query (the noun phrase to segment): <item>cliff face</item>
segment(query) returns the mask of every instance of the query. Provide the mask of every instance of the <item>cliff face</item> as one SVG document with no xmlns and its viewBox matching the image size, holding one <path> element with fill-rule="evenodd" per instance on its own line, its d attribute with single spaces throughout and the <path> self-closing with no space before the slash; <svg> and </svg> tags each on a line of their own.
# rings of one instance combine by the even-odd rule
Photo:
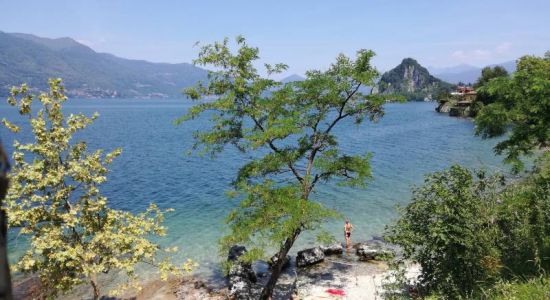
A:
<svg viewBox="0 0 550 300">
<path fill-rule="evenodd" d="M 385 94 L 395 94 L 404 96 L 410 100 L 422 100 L 427 98 L 430 99 L 440 92 L 449 91 L 452 89 L 452 85 L 430 75 L 427 69 L 423 67 L 415 60 L 411 58 L 406 58 L 395 68 L 383 74 L 378 85 L 378 92 Z"/>
</svg>

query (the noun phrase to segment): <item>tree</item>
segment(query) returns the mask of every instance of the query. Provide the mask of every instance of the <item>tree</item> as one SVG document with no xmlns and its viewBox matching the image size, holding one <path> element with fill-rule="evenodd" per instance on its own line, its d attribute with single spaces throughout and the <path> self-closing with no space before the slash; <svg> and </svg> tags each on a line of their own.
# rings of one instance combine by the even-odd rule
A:
<svg viewBox="0 0 550 300">
<path fill-rule="evenodd" d="M 118 149 L 106 154 L 101 150 L 89 152 L 85 141 L 70 143 L 74 134 L 84 129 L 97 118 L 96 114 L 90 118 L 82 114 L 64 116 L 62 105 L 67 99 L 60 79 L 49 80 L 50 91 L 36 96 L 29 94 L 25 84 L 18 88 L 12 88 L 8 103 L 18 107 L 20 114 L 28 119 L 34 140 L 28 143 L 14 142 L 13 169 L 9 176 L 11 185 L 6 198 L 5 208 L 9 215 L 9 227 L 20 227 L 20 234 L 30 238 L 30 246 L 14 266 L 15 271 L 38 274 L 43 288 L 52 296 L 86 282 L 92 285 L 95 300 L 101 296 L 98 274 L 119 270 L 131 277 L 135 277 L 135 265 L 141 261 L 159 266 L 164 278 L 169 272 L 179 272 L 179 268 L 174 267 L 167 259 L 158 260 L 154 257 L 160 247 L 148 238 L 165 235 L 165 228 L 161 225 L 164 213 L 152 203 L 146 211 L 136 215 L 126 212 L 109 208 L 107 198 L 101 195 L 98 186 L 107 180 L 108 165 L 122 152 Z M 20 131 L 19 127 L 3 118 L 4 126 L 16 133 Z M 37 113 L 33 113 L 32 108 L 37 97 L 41 106 Z"/>
<path fill-rule="evenodd" d="M 489 83 L 492 80 L 496 78 L 507 78 L 509 75 L 507 71 L 503 67 L 499 66 L 495 66 L 494 68 L 488 67 L 483 68 L 481 75 L 474 85 L 474 87 L 477 91 L 476 97 L 472 109 L 472 115 L 475 117 L 480 110 L 486 105 L 496 102 L 496 97 L 490 94 L 484 89 L 482 87 Z"/>
<path fill-rule="evenodd" d="M 516 72 L 510 77 L 499 77 L 491 80 L 480 88 L 480 91 L 495 99 L 494 103 L 484 106 L 480 111 L 475 120 L 476 128 L 476 134 L 486 138 L 496 137 L 505 134 L 509 128 L 510 134 L 502 141 L 497 144 L 494 149 L 497 154 L 506 153 L 505 161 L 512 164 L 515 170 L 519 171 L 524 167 L 520 159 L 521 155 L 528 155 L 538 149 L 548 149 L 550 138 L 550 51 L 544 57 L 526 56 L 519 59 Z"/>
<path fill-rule="evenodd" d="M 10 167 L 7 156 L 0 140 L 0 299 L 4 299 L 9 300 L 13 299 L 12 295 L 11 280 L 11 276 L 8 263 L 7 244 L 7 218 L 5 212 L 2 208 L 2 204 L 7 192 L 9 181 L 7 177 L 7 173 Z"/>
<path fill-rule="evenodd" d="M 480 287 L 493 281 L 499 274 L 501 267 L 500 254 L 496 243 L 500 233 L 496 224 L 497 210 L 497 194 L 501 181 L 500 176 L 488 176 L 483 172 L 474 173 L 456 164 L 449 169 L 426 176 L 424 185 L 414 189 L 411 203 L 401 210 L 401 215 L 397 222 L 388 228 L 385 238 L 390 242 L 402 247 L 404 259 L 418 262 L 421 267 L 420 283 L 426 295 L 433 294 L 455 299 L 472 296 Z"/>
<path fill-rule="evenodd" d="M 355 61 L 341 54 L 327 71 L 308 71 L 304 81 L 284 84 L 259 75 L 253 64 L 259 57 L 259 49 L 248 46 L 244 38 L 239 37 L 235 40 L 239 48 L 234 54 L 231 50 L 227 40 L 204 46 L 195 60 L 196 64 L 213 67 L 216 71 L 210 71 L 208 85 L 199 84 L 185 92 L 191 99 L 196 100 L 214 96 L 215 100 L 202 101 L 193 107 L 178 122 L 182 122 L 209 113 L 213 126 L 208 130 L 195 133 L 195 147 L 214 155 L 223 150 L 226 145 L 232 145 L 244 152 L 252 153 L 253 158 L 241 167 L 234 182 L 234 194 L 243 196 L 240 205 L 226 217 L 231 232 L 221 240 L 222 251 L 235 244 L 245 244 L 253 247 L 243 259 L 250 261 L 264 256 L 265 249 L 270 246 L 278 249 L 277 260 L 269 281 L 262 291 L 262 298 L 267 300 L 271 296 L 287 254 L 302 231 L 317 229 L 321 222 L 338 214 L 326 208 L 316 199 L 310 199 L 310 195 L 318 183 L 333 180 L 349 186 L 364 186 L 367 179 L 371 177 L 370 154 L 350 155 L 342 153 L 333 129 L 345 119 L 353 119 L 358 125 L 367 117 L 373 122 L 383 115 L 384 96 L 373 94 L 364 94 L 361 86 L 374 86 L 378 73 L 370 63 L 375 52 L 368 50 L 359 50 Z M 286 64 L 266 65 L 268 75 L 286 70 Z"/>
<path fill-rule="evenodd" d="M 509 75 L 506 69 L 501 66 L 495 66 L 493 67 L 484 67 L 482 70 L 481 75 L 474 84 L 474 88 L 478 88 L 486 84 L 490 81 L 495 78 L 504 77 L 508 77 Z"/>
</svg>

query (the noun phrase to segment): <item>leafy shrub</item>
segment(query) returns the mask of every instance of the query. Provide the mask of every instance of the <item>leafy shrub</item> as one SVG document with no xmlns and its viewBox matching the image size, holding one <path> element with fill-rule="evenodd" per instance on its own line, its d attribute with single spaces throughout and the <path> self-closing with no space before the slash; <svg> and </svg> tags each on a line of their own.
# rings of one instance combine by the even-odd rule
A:
<svg viewBox="0 0 550 300">
<path fill-rule="evenodd" d="M 486 298 L 493 300 L 513 300 L 518 299 L 541 300 L 550 299 L 550 280 L 547 276 L 542 278 L 537 278 L 524 282 L 502 282 L 498 284 L 487 293 Z"/>
<path fill-rule="evenodd" d="M 495 243 L 498 232 L 494 224 L 496 219 L 495 210 L 497 189 L 501 182 L 500 176 L 488 176 L 483 172 L 473 173 L 463 167 L 456 165 L 447 170 L 428 175 L 423 186 L 414 188 L 412 202 L 402 210 L 402 215 L 395 225 L 388 228 L 387 239 L 403 248 L 404 258 L 418 262 L 421 266 L 420 284 L 426 292 L 444 295 L 450 298 L 464 297 L 473 294 L 480 282 L 491 282 L 499 274 L 501 266 L 500 255 Z"/>
<path fill-rule="evenodd" d="M 403 248 L 404 258 L 418 262 L 422 268 L 419 284 L 422 294 L 435 295 L 446 298 L 483 297 L 485 289 L 490 289 L 497 281 L 501 285 L 508 280 L 520 278 L 535 278 L 545 274 L 550 270 L 550 154 L 546 153 L 535 163 L 536 168 L 522 180 L 503 186 L 502 176 L 488 176 L 483 172 L 472 172 L 460 166 L 454 166 L 447 170 L 428 175 L 423 186 L 414 189 L 412 202 L 402 210 L 400 219 L 387 230 L 387 239 Z"/>
</svg>

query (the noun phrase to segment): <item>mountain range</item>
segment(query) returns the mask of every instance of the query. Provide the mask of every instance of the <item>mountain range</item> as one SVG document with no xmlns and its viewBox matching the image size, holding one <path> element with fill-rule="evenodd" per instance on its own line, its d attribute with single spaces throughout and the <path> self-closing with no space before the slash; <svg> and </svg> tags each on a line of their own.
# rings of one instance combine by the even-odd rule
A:
<svg viewBox="0 0 550 300">
<path fill-rule="evenodd" d="M 480 77 L 482 68 L 465 64 L 455 66 L 451 67 L 441 68 L 429 67 L 428 69 L 434 76 L 443 80 L 454 84 L 458 84 L 459 82 L 468 83 L 473 83 Z M 508 61 L 501 63 L 497 64 L 489 65 L 489 67 L 493 67 L 498 65 L 503 67 L 510 73 L 514 73 L 516 66 L 516 61 Z"/>
<path fill-rule="evenodd" d="M 67 95 L 85 98 L 104 98 L 108 97 L 129 98 L 145 98 L 172 97 L 180 95 L 183 88 L 194 85 L 197 81 L 207 79 L 207 71 L 187 63 L 172 64 L 166 63 L 153 63 L 142 60 L 134 60 L 121 58 L 107 53 L 99 53 L 88 47 L 70 38 L 60 38 L 54 39 L 38 37 L 30 34 L 0 32 L 0 96 L 7 95 L 11 86 L 25 83 L 37 90 L 47 90 L 47 78 L 63 78 Z"/>
<path fill-rule="evenodd" d="M 106 53 L 99 53 L 69 37 L 50 39 L 22 33 L 6 33 L 0 31 L 0 96 L 5 97 L 12 86 L 26 83 L 36 91 L 47 90 L 47 78 L 63 78 L 67 95 L 85 98 L 152 98 L 180 96 L 183 88 L 193 85 L 198 81 L 207 79 L 207 71 L 187 63 L 172 64 L 168 63 L 154 63 L 142 60 L 125 59 Z M 443 88 L 447 90 L 451 84 L 475 82 L 481 73 L 481 68 L 465 64 L 446 68 L 424 68 L 413 59 L 408 58 L 395 68 L 383 74 L 378 89 L 384 93 L 396 92 L 415 98 L 424 98 Z M 507 69 L 511 74 L 515 69 L 515 61 L 510 61 L 499 64 Z M 304 78 L 295 74 L 281 80 L 283 83 L 302 80 Z"/>
</svg>

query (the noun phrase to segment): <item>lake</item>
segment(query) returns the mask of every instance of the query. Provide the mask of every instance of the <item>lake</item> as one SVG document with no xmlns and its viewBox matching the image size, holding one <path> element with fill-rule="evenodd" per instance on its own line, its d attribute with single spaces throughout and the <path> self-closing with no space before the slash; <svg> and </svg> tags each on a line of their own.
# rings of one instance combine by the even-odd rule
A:
<svg viewBox="0 0 550 300">
<path fill-rule="evenodd" d="M 192 131 L 209 126 L 206 118 L 176 126 L 173 122 L 190 107 L 190 102 L 183 99 L 153 100 L 115 99 L 89 100 L 77 99 L 68 101 L 65 106 L 66 112 L 100 113 L 99 119 L 76 138 L 86 140 L 91 149 L 101 148 L 109 150 L 122 146 L 124 152 L 113 163 L 107 183 L 102 186 L 102 192 L 115 208 L 138 212 L 144 210 L 153 201 L 163 208 L 174 208 L 174 212 L 165 216 L 169 234 L 160 241 L 165 246 L 178 246 L 180 250 L 174 259 L 181 261 L 189 257 L 200 263 L 199 274 L 210 274 L 218 267 L 217 240 L 225 233 L 224 217 L 237 203 L 227 198 L 225 193 L 239 168 L 247 157 L 230 147 L 215 159 L 186 154 L 192 144 Z M 471 121 L 436 113 L 434 103 L 411 102 L 403 104 L 391 103 L 385 106 L 386 114 L 377 124 L 366 122 L 359 126 L 346 122 L 336 128 L 343 150 L 349 153 L 373 152 L 372 167 L 374 177 L 366 189 L 343 188 L 332 184 L 320 185 L 313 197 L 326 205 L 337 209 L 355 225 L 354 240 L 363 240 L 382 233 L 385 226 L 396 217 L 396 204 L 406 204 L 410 199 L 412 186 L 422 183 L 424 174 L 446 168 L 455 163 L 475 168 L 483 168 L 493 171 L 505 171 L 500 158 L 493 155 L 494 140 L 483 140 L 473 135 L 473 125 Z M 25 242 L 11 235 L 10 240 L 10 258 L 15 259 L 25 246 Z M 15 109 L 2 102 L 0 106 L 0 117 L 21 122 Z M 325 229 L 342 239 L 342 219 L 326 223 Z M 315 244 L 313 235 L 305 235 L 298 240 L 295 249 Z M 2 127 L 0 134 L 10 153 L 13 135 Z M 29 135 L 20 135 L 21 140 L 28 140 Z"/>
</svg>

